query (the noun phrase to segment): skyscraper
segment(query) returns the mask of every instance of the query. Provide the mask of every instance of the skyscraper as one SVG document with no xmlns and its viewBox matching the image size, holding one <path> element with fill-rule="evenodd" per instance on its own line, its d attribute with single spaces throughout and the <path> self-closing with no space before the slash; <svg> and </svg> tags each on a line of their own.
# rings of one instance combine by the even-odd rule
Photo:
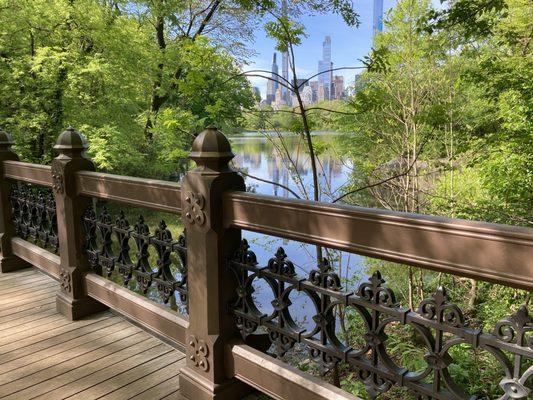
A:
<svg viewBox="0 0 533 400">
<path fill-rule="evenodd" d="M 333 79 L 333 88 L 331 97 L 332 101 L 333 99 L 337 100 L 342 99 L 342 98 L 344 94 L 344 78 L 343 76 L 339 76 L 335 75 Z"/>
<path fill-rule="evenodd" d="M 290 82 L 289 75 L 289 59 L 288 52 L 282 52 L 282 76 L 286 81 Z M 291 94 L 285 87 L 282 87 L 282 97 L 288 104 Z M 282 0 L 282 15 L 287 17 L 288 9 L 288 4 L 287 0 Z"/>
<path fill-rule="evenodd" d="M 331 70 L 333 66 L 331 59 L 331 37 L 326 35 L 323 45 L 323 55 L 322 60 L 319 61 L 318 66 L 318 73 L 320 74 L 318 77 L 318 84 L 324 88 L 324 99 L 330 99 L 331 88 L 332 84 L 332 77 L 333 73 Z"/>
<path fill-rule="evenodd" d="M 374 0 L 373 19 L 373 31 L 374 35 L 379 32 L 383 31 L 383 0 Z"/>
<path fill-rule="evenodd" d="M 267 83 L 267 96 L 266 100 L 269 105 L 275 100 L 276 96 L 276 91 L 279 85 L 278 82 L 278 76 L 279 71 L 277 63 L 277 53 L 274 52 L 272 65 L 271 70 L 272 73 L 270 78 Z"/>
</svg>

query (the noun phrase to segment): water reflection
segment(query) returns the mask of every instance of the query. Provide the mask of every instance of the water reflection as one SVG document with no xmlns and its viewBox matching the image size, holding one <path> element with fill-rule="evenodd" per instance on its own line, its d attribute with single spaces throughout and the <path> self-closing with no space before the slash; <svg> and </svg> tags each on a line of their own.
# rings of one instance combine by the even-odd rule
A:
<svg viewBox="0 0 533 400">
<path fill-rule="evenodd" d="M 285 186 L 285 188 L 273 184 L 247 178 L 247 184 L 251 190 L 258 193 L 286 197 L 294 197 L 286 188 L 290 189 L 298 194 L 301 198 L 311 197 L 313 179 L 310 159 L 304 138 L 298 135 L 285 134 L 280 137 L 274 134 L 260 134 L 252 131 L 242 135 L 230 137 L 233 151 L 236 155 L 234 163 L 238 168 L 243 169 L 251 175 Z M 319 153 L 317 166 L 321 191 L 321 200 L 329 202 L 346 182 L 351 169 L 350 164 L 341 156 L 337 143 L 338 135 L 331 133 L 318 133 L 314 135 L 315 146 Z"/>
<path fill-rule="evenodd" d="M 246 177 L 247 190 L 262 194 L 294 198 L 289 189 L 303 198 L 312 196 L 313 190 L 312 184 L 313 180 L 310 158 L 303 138 L 296 135 L 284 134 L 281 138 L 274 134 L 270 136 L 254 132 L 250 132 L 243 135 L 230 137 L 233 151 L 236 155 L 234 162 L 235 166 L 250 175 L 282 185 L 280 186 Z M 321 200 L 327 202 L 339 196 L 339 190 L 346 182 L 351 170 L 351 165 L 344 159 L 338 145 L 338 135 L 331 133 L 315 133 L 314 138 L 315 146 L 320 155 L 318 165 Z M 266 235 L 245 231 L 243 235 L 249 241 L 251 248 L 257 255 L 260 264 L 266 266 L 269 259 L 273 257 L 278 247 L 283 247 L 295 266 L 299 277 L 307 277 L 310 271 L 316 267 L 316 252 L 314 246 Z M 325 250 L 335 270 L 343 280 L 343 285 L 346 290 L 354 290 L 362 277 L 362 257 L 342 252 Z M 301 298 L 293 303 L 291 310 L 296 321 L 307 328 L 315 310 L 309 299 Z M 274 299 L 271 288 L 259 281 L 254 287 L 258 306 L 268 314 L 271 307 L 270 303 Z"/>
</svg>

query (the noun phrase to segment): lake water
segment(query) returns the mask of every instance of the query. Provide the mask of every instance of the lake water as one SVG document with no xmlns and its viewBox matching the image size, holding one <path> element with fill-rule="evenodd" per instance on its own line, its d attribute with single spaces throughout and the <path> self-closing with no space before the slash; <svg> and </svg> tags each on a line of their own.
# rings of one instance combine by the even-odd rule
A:
<svg viewBox="0 0 533 400">
<path fill-rule="evenodd" d="M 236 155 L 234 162 L 235 166 L 250 175 L 266 180 L 278 183 L 290 189 L 304 199 L 306 193 L 312 196 L 313 191 L 311 165 L 303 138 L 295 135 L 284 134 L 281 139 L 274 134 L 270 137 L 253 131 L 242 135 L 229 137 L 233 151 Z M 344 158 L 338 142 L 338 136 L 333 133 L 315 133 L 314 138 L 321 153 L 319 157 L 319 170 L 322 201 L 328 202 L 342 194 L 339 190 L 345 185 L 352 170 L 350 163 Z M 245 231 L 243 235 L 249 242 L 252 250 L 256 253 L 260 264 L 264 266 L 275 253 L 278 247 L 282 247 L 295 266 L 299 276 L 306 277 L 316 265 L 316 254 L 314 246 L 266 235 Z M 353 290 L 362 276 L 363 258 L 357 255 L 337 251 L 328 253 L 334 268 L 341 277 L 352 282 L 344 282 L 344 287 L 349 290 Z M 246 183 L 248 190 L 263 194 L 283 197 L 296 198 L 285 188 L 246 177 Z M 270 289 L 258 281 L 255 290 L 263 311 L 267 313 L 271 310 L 270 302 L 272 298 Z M 305 298 L 300 299 L 290 298 L 296 306 L 306 307 L 307 302 Z"/>
</svg>

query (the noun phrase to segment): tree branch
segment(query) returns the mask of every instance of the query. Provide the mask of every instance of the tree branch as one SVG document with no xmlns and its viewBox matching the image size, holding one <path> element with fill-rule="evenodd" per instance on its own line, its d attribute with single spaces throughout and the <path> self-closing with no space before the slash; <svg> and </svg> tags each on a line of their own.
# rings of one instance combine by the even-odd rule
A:
<svg viewBox="0 0 533 400">
<path fill-rule="evenodd" d="M 382 185 L 386 183 L 404 176 L 408 175 L 413 168 L 417 161 L 419 156 L 428 140 L 426 137 L 426 140 L 422 143 L 418 152 L 416 156 L 410 165 L 406 170 L 401 173 L 395 175 L 380 181 L 372 183 L 354 190 L 348 192 L 339 197 L 332 201 L 333 204 L 343 199 L 348 196 L 359 192 L 364 190 L 369 189 Z"/>
<path fill-rule="evenodd" d="M 243 171 L 239 169 L 234 165 L 234 167 L 237 171 L 237 172 L 246 177 L 270 184 L 280 187 L 286 190 L 296 197 L 297 199 L 301 199 L 301 197 L 288 187 L 282 184 L 272 181 L 257 177 L 244 172 Z"/>
</svg>

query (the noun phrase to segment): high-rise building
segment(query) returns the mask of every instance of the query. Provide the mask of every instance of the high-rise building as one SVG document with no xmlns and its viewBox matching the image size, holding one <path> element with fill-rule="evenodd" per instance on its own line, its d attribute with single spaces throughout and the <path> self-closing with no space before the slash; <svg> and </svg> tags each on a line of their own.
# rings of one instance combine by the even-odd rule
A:
<svg viewBox="0 0 533 400">
<path fill-rule="evenodd" d="M 317 101 L 320 102 L 324 101 L 327 99 L 326 94 L 326 89 L 323 84 L 319 83 L 317 93 Z"/>
<path fill-rule="evenodd" d="M 311 105 L 313 102 L 313 91 L 311 87 L 312 86 L 305 86 L 301 92 L 301 97 L 304 104 L 305 105 Z"/>
<path fill-rule="evenodd" d="M 257 101 L 260 102 L 261 100 L 261 92 L 259 88 L 260 87 L 254 86 L 252 90 L 253 90 L 254 96 L 255 96 Z"/>
<path fill-rule="evenodd" d="M 284 83 L 290 82 L 289 75 L 289 59 L 288 52 L 286 51 L 282 53 L 282 77 L 287 81 Z M 287 88 L 282 86 L 282 97 L 288 104 L 291 94 Z M 287 0 L 282 0 L 282 15 L 287 17 L 288 11 L 288 4 Z"/>
<path fill-rule="evenodd" d="M 318 66 L 318 73 L 320 74 L 318 77 L 318 82 L 319 86 L 323 86 L 324 90 L 324 99 L 330 99 L 333 72 L 331 70 L 333 66 L 331 59 L 331 37 L 326 35 L 323 45 L 323 55 L 322 60 L 319 61 Z"/>
<path fill-rule="evenodd" d="M 333 79 L 333 89 L 332 94 L 333 92 L 332 99 L 338 100 L 343 98 L 344 94 L 344 78 L 345 77 L 336 75 Z"/>
<path fill-rule="evenodd" d="M 278 75 L 279 71 L 277 63 L 277 53 L 274 52 L 272 65 L 271 70 L 272 73 L 270 78 L 267 83 L 267 103 L 270 104 L 275 101 L 276 96 L 276 92 L 279 86 L 278 81 Z"/>
<path fill-rule="evenodd" d="M 373 17 L 373 31 L 374 35 L 379 32 L 383 31 L 383 0 L 374 0 Z"/>
<path fill-rule="evenodd" d="M 275 93 L 275 98 L 272 104 L 272 107 L 276 110 L 277 110 L 286 105 L 287 103 L 283 97 L 282 94 L 281 87 L 278 87 L 278 88 Z"/>
<path fill-rule="evenodd" d="M 317 100 L 318 102 L 318 88 L 319 86 L 318 81 L 314 80 L 309 82 L 309 86 L 311 87 L 312 93 L 312 101 L 314 104 Z"/>
</svg>

